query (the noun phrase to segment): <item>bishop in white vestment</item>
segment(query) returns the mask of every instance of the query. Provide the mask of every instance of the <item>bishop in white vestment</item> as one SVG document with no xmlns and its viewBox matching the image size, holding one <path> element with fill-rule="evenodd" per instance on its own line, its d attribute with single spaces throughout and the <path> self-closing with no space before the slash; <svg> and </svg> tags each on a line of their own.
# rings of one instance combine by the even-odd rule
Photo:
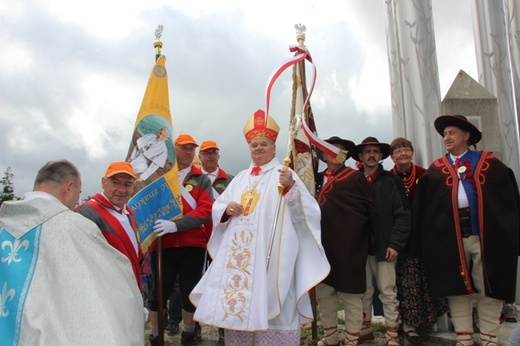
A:
<svg viewBox="0 0 520 346">
<path fill-rule="evenodd" d="M 278 127 L 272 118 L 265 119 L 263 111 L 257 111 L 246 125 L 245 132 L 250 148 L 253 162 L 250 168 L 239 173 L 213 205 L 212 215 L 214 228 L 208 246 L 208 250 L 214 261 L 189 297 L 197 307 L 194 318 L 203 323 L 226 329 L 225 340 L 227 346 L 244 344 L 255 338 L 256 344 L 299 345 L 300 325 L 312 320 L 313 316 L 308 291 L 320 282 L 328 275 L 330 268 L 321 245 L 320 228 L 320 208 L 303 183 L 292 170 L 284 168 L 275 157 L 275 144 Z M 285 186 L 283 193 L 279 193 L 279 183 Z"/>
</svg>

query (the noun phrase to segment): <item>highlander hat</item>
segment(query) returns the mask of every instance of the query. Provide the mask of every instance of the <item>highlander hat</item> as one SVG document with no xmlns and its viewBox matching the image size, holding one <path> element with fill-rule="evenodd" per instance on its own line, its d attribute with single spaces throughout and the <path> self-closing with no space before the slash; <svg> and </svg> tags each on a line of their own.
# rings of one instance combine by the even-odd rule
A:
<svg viewBox="0 0 520 346">
<path fill-rule="evenodd" d="M 386 143 L 380 143 L 377 138 L 373 137 L 366 137 L 361 143 L 361 144 L 356 145 L 355 148 L 354 152 L 352 153 L 352 157 L 357 161 L 362 161 L 359 159 L 359 155 L 362 151 L 364 146 L 368 145 L 372 145 L 379 146 L 382 154 L 382 156 L 381 160 L 383 160 L 387 158 L 390 154 L 390 145 Z"/>
<path fill-rule="evenodd" d="M 468 121 L 466 117 L 462 115 L 441 115 L 435 119 L 434 124 L 435 128 L 440 135 L 444 138 L 444 129 L 448 126 L 455 126 L 461 129 L 470 133 L 470 136 L 468 142 L 469 145 L 474 145 L 480 141 L 482 137 L 482 135 L 478 128 Z"/>
<path fill-rule="evenodd" d="M 342 145 L 344 149 L 340 149 L 345 152 L 346 152 L 346 156 L 345 161 L 349 158 L 350 158 L 352 153 L 355 149 L 355 145 L 352 141 L 343 139 L 337 136 L 333 136 L 328 139 L 324 140 L 327 142 L 331 144 L 338 144 Z M 320 160 L 325 162 L 324 154 L 321 150 L 317 149 L 316 151 L 317 155 Z"/>
</svg>

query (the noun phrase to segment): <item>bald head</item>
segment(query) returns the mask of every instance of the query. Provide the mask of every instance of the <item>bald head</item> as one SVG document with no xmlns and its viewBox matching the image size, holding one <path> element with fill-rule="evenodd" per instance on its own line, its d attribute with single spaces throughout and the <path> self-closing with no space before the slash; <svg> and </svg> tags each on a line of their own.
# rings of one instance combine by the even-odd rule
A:
<svg viewBox="0 0 520 346">
<path fill-rule="evenodd" d="M 46 192 L 54 196 L 70 209 L 73 209 L 78 201 L 81 190 L 81 176 L 76 166 L 69 161 L 65 160 L 60 160 L 56 161 L 48 161 L 38 172 L 34 184 L 34 191 L 41 191 Z"/>
</svg>

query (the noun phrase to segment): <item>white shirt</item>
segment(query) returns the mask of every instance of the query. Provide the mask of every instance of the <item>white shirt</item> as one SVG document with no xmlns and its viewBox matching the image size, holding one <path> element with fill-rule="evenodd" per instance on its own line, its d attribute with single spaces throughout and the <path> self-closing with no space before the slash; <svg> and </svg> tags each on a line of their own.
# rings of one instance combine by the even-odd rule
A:
<svg viewBox="0 0 520 346">
<path fill-rule="evenodd" d="M 213 184 L 215 180 L 218 175 L 219 171 L 219 170 L 218 166 L 217 169 L 214 171 L 210 173 L 205 171 L 204 169 L 201 169 L 203 173 L 207 175 L 210 179 L 212 184 Z"/>
<path fill-rule="evenodd" d="M 184 181 L 187 176 L 191 171 L 191 165 L 186 168 L 178 171 L 179 181 L 180 184 L 182 185 Z"/>
<path fill-rule="evenodd" d="M 459 176 L 458 191 L 458 209 L 470 207 L 469 206 L 469 202 L 467 197 L 466 192 L 463 186 L 462 181 L 460 178 L 460 174 L 457 170 L 457 175 Z M 460 159 L 467 151 L 467 149 L 463 154 L 456 156 L 455 156 L 450 153 L 449 155 L 454 163 L 456 159 Z"/>
<path fill-rule="evenodd" d="M 106 199 L 116 210 L 111 209 L 109 208 L 105 208 L 102 204 L 101 206 L 117 219 L 121 225 L 122 225 L 126 232 L 133 245 L 137 255 L 138 253 L 138 244 L 136 236 L 129 219 L 128 212 L 125 207 L 121 210 L 118 206 L 113 205 L 106 196 L 102 192 L 102 194 Z"/>
</svg>

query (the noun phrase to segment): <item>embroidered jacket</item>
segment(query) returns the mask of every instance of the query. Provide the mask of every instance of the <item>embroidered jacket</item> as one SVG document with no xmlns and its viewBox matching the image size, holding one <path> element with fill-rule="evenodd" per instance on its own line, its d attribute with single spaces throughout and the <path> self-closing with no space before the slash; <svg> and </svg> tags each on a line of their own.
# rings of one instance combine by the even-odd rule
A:
<svg viewBox="0 0 520 346">
<path fill-rule="evenodd" d="M 319 183 L 319 192 L 317 199 L 322 214 L 321 221 L 321 240 L 331 267 L 331 271 L 329 275 L 323 282 L 339 291 L 349 293 L 364 293 L 366 289 L 366 275 L 365 268 L 368 255 L 376 255 L 376 237 L 378 230 L 378 219 L 377 210 L 371 194 L 367 180 L 362 173 L 349 167 L 341 166 L 330 180 L 323 186 L 323 173 L 319 173 L 316 179 Z"/>
<path fill-rule="evenodd" d="M 223 193 L 234 177 L 233 175 L 229 174 L 226 172 L 221 168 L 219 168 L 219 172 L 212 185 L 214 190 L 218 192 L 219 195 Z M 218 198 L 218 195 L 213 195 L 214 199 Z"/>
<path fill-rule="evenodd" d="M 447 155 L 434 161 L 427 171 L 419 180 L 417 193 L 414 203 L 414 223 L 420 237 L 419 246 L 423 258 L 429 287 L 432 295 L 441 296 L 461 295 L 473 293 L 474 289 L 470 273 L 471 269 L 465 259 L 458 210 L 458 175 Z M 483 151 L 476 161 L 471 163 L 476 203 L 475 210 L 477 214 L 476 225 L 480 242 L 484 275 L 485 294 L 490 297 L 508 301 L 515 301 L 517 262 L 519 253 L 520 229 L 520 199 L 517 185 L 513 172 L 491 153 Z"/>
</svg>

